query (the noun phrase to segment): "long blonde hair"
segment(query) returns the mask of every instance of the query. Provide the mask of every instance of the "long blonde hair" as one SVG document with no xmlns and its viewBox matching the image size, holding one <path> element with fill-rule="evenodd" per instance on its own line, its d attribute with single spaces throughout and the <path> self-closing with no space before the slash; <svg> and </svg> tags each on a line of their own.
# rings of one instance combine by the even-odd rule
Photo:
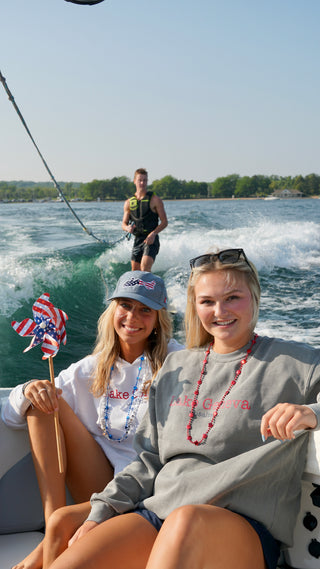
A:
<svg viewBox="0 0 320 569">
<path fill-rule="evenodd" d="M 187 348 L 202 347 L 212 341 L 212 336 L 205 330 L 197 313 L 195 298 L 195 285 L 202 274 L 214 271 L 225 271 L 227 283 L 231 283 L 237 273 L 242 274 L 250 291 L 253 305 L 253 316 L 251 322 L 251 329 L 254 330 L 258 319 L 259 312 L 260 296 L 261 292 L 258 274 L 256 268 L 253 263 L 246 259 L 239 258 L 237 262 L 233 264 L 223 264 L 218 260 L 211 260 L 197 267 L 192 269 L 188 284 L 187 295 L 187 303 L 185 315 L 186 344 Z"/>
<path fill-rule="evenodd" d="M 93 353 L 97 355 L 97 365 L 92 380 L 91 391 L 94 396 L 98 397 L 104 394 L 110 379 L 111 369 L 120 353 L 120 343 L 118 335 L 114 327 L 114 316 L 119 300 L 114 299 L 100 317 L 98 323 L 98 330 L 96 344 Z M 152 377 L 144 389 L 148 390 L 154 378 L 161 367 L 167 354 L 167 345 L 172 335 L 172 325 L 170 315 L 164 307 L 157 311 L 157 320 L 155 328 L 147 339 L 144 352 L 150 363 L 152 373 Z"/>
</svg>

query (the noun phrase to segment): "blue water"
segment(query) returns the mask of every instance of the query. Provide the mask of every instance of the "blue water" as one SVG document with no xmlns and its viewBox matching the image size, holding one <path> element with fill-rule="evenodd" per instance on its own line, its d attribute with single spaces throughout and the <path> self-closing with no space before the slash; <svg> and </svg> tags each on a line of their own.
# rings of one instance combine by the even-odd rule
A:
<svg viewBox="0 0 320 569">
<path fill-rule="evenodd" d="M 32 303 L 44 292 L 48 292 L 53 303 L 68 314 L 66 346 L 62 346 L 54 360 L 55 373 L 91 351 L 95 340 L 97 319 L 106 306 L 107 289 L 111 292 L 120 274 L 130 268 L 130 256 L 132 241 L 122 240 L 114 245 L 123 235 L 121 228 L 123 202 L 105 203 L 73 203 L 72 207 L 88 229 L 108 243 L 101 244 L 88 235 L 81 227 L 63 202 L 24 204 L 0 204 L 0 386 L 11 386 L 31 378 L 48 378 L 48 364 L 41 359 L 42 352 L 38 346 L 23 355 L 23 350 L 29 343 L 29 339 L 21 338 L 10 326 L 11 321 L 32 317 Z M 188 259 L 212 248 L 243 247 L 249 257 L 257 265 L 262 285 L 262 297 L 260 317 L 257 329 L 260 334 L 304 341 L 320 348 L 320 199 L 306 199 L 302 200 L 234 200 L 176 201 L 164 202 L 170 224 L 160 236 L 161 248 L 153 268 L 166 282 L 174 324 L 174 336 L 183 342 L 183 317 L 186 301 L 186 288 L 189 272 Z"/>
</svg>

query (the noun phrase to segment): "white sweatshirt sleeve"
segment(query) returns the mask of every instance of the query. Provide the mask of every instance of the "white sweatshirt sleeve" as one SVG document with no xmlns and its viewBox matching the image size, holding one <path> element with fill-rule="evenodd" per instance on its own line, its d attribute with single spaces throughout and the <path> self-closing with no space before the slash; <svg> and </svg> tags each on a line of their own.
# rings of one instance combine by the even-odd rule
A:
<svg viewBox="0 0 320 569">
<path fill-rule="evenodd" d="M 1 415 L 2 419 L 6 425 L 13 428 L 18 429 L 26 428 L 27 424 L 25 415 L 27 410 L 31 404 L 29 400 L 24 396 L 23 391 L 23 385 L 25 384 L 20 384 L 11 390 L 10 394 L 6 402 L 2 407 L 1 411 Z"/>
</svg>

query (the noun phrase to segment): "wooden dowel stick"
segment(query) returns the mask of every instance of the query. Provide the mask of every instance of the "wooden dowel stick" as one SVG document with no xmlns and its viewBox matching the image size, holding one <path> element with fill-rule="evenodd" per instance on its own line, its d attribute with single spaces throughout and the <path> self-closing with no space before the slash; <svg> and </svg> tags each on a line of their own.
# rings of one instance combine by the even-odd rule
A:
<svg viewBox="0 0 320 569">
<path fill-rule="evenodd" d="M 63 458 L 61 441 L 60 432 L 59 418 L 58 411 L 54 411 L 54 421 L 56 438 L 58 458 L 59 468 L 59 472 L 62 473 L 64 472 Z M 52 356 L 49 356 L 49 360 L 50 380 L 54 387 L 55 385 L 54 371 L 53 364 L 53 360 Z"/>
</svg>

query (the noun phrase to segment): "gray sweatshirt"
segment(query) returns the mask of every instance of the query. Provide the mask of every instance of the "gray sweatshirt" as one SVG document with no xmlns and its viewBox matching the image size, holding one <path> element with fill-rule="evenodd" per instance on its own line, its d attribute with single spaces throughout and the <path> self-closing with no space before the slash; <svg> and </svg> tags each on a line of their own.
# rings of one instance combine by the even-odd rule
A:
<svg viewBox="0 0 320 569">
<path fill-rule="evenodd" d="M 187 427 L 193 396 L 203 363 L 205 349 L 185 350 L 169 355 L 151 389 L 149 400 L 149 410 L 136 433 L 135 442 L 138 458 L 117 475 L 100 494 L 93 494 L 91 499 L 92 509 L 88 519 L 99 523 L 114 516 L 142 506 L 156 513 L 161 519 L 165 519 L 175 508 L 187 504 L 214 504 L 254 518 L 264 524 L 275 538 L 291 546 L 294 523 L 299 509 L 301 478 L 305 463 L 308 440 L 307 432 L 299 433 L 294 440 L 283 443 L 272 438 L 263 443 L 261 439 L 260 424 L 262 415 L 277 403 L 284 402 L 310 405 L 316 414 L 320 426 L 320 404 L 316 402 L 320 386 L 320 350 L 298 343 L 259 337 L 237 382 L 220 408 L 214 425 L 205 443 L 197 446 L 187 440 Z M 249 345 L 241 350 L 221 355 L 211 351 L 207 366 L 207 372 L 201 385 L 192 432 L 193 439 L 200 439 L 212 418 L 212 414 L 231 382 Z"/>
</svg>

